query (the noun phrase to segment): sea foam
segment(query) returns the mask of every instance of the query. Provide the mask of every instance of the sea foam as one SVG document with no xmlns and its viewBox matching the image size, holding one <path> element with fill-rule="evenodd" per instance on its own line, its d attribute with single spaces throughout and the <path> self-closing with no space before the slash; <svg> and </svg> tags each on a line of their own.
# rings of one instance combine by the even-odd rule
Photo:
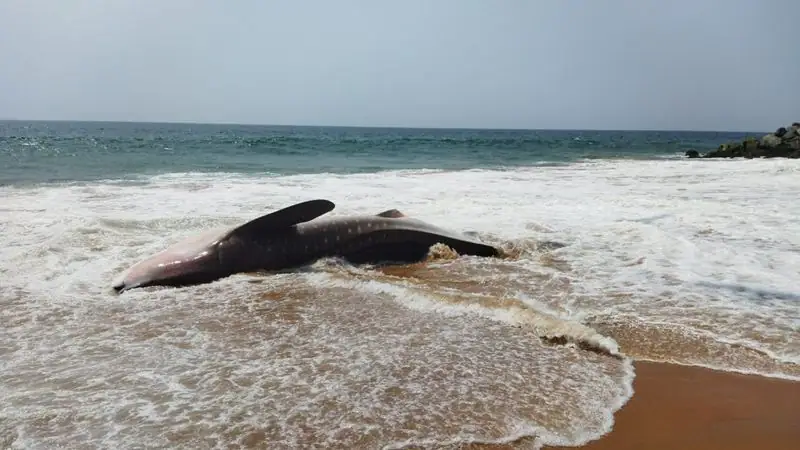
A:
<svg viewBox="0 0 800 450">
<path fill-rule="evenodd" d="M 0 302 L 5 326 L 0 331 L 1 441 L 18 448 L 81 444 L 108 447 L 248 444 L 270 439 L 272 447 L 374 445 L 401 446 L 405 443 L 496 442 L 536 434 L 535 444 L 579 444 L 609 431 L 614 413 L 631 395 L 632 366 L 628 357 L 693 364 L 799 380 L 797 277 L 800 272 L 800 207 L 795 202 L 800 164 L 785 160 L 721 161 L 656 161 L 592 161 L 572 165 L 498 171 L 405 171 L 358 175 L 243 176 L 234 174 L 172 174 L 141 180 L 3 188 Z M 543 250 L 532 244 L 517 257 L 492 262 L 477 257 L 435 262 L 403 273 L 323 264 L 295 273 L 267 276 L 238 275 L 212 284 L 182 289 L 147 289 L 114 297 L 109 282 L 134 262 L 187 235 L 215 226 L 231 225 L 310 198 L 328 198 L 338 205 L 330 214 L 376 213 L 390 208 L 459 231 L 470 231 L 499 244 L 554 241 L 565 245 Z"/>
</svg>

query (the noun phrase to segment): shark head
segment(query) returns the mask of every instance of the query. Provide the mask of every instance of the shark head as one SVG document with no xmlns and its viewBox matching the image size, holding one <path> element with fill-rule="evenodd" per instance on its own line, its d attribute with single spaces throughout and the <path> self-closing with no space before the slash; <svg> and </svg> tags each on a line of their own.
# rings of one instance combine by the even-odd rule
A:
<svg viewBox="0 0 800 450">
<path fill-rule="evenodd" d="M 189 238 L 175 244 L 166 249 L 135 264 L 113 282 L 112 288 L 117 292 L 121 293 L 130 289 L 154 285 L 177 286 L 195 284 L 204 280 L 218 278 L 224 270 L 218 257 L 218 246 L 220 241 L 229 230 L 214 229 Z"/>
<path fill-rule="evenodd" d="M 308 221 L 327 213 L 334 208 L 334 204 L 327 200 L 311 200 L 290 206 L 262 216 L 234 228 L 210 230 L 177 243 L 166 249 L 135 264 L 113 282 L 112 287 L 118 293 L 135 288 L 157 285 L 162 286 L 181 286 L 211 282 L 248 267 L 240 261 L 251 261 L 258 255 L 253 255 L 254 251 L 248 248 L 248 243 L 265 240 L 284 233 L 296 224 Z"/>
</svg>

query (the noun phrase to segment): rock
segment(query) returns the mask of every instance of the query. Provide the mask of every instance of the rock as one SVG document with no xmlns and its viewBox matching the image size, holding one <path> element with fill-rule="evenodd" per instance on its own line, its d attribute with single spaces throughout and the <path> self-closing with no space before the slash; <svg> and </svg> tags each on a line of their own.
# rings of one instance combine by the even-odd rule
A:
<svg viewBox="0 0 800 450">
<path fill-rule="evenodd" d="M 728 158 L 739 157 L 744 156 L 744 148 L 742 144 L 734 143 L 730 144 L 723 144 L 716 150 L 710 152 L 702 157 L 706 158 L 715 158 L 724 157 Z"/>
<path fill-rule="evenodd" d="M 782 145 L 780 146 L 766 151 L 763 157 L 768 158 L 782 157 L 783 158 L 797 158 L 796 151 L 790 147 L 786 145 Z"/>
<path fill-rule="evenodd" d="M 765 148 L 774 148 L 778 146 L 782 143 L 782 139 L 776 134 L 766 134 L 760 141 L 760 147 Z M 786 129 L 783 129 L 785 134 Z"/>
<path fill-rule="evenodd" d="M 693 150 L 686 151 L 686 156 L 690 158 L 739 158 L 772 158 L 776 157 L 791 158 L 800 158 L 800 122 L 794 122 L 789 129 L 782 127 L 778 128 L 775 133 L 769 133 L 760 138 L 748 137 L 743 142 L 734 142 L 721 144 L 718 149 L 702 155 Z"/>
<path fill-rule="evenodd" d="M 744 142 L 744 148 L 745 152 L 751 152 L 759 148 L 759 141 L 754 138 L 750 137 L 748 137 Z"/>
</svg>

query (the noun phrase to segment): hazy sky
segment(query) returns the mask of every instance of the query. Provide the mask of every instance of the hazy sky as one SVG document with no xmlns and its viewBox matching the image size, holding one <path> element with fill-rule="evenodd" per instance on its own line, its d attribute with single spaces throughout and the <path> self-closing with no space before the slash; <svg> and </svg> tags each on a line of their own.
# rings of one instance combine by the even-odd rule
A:
<svg viewBox="0 0 800 450">
<path fill-rule="evenodd" d="M 548 0 L 404 0 L 400 1 L 360 0 L 228 0 L 0 0 L 0 118 L 220 122 L 276 124 L 537 128 L 770 130 L 800 119 L 800 11 L 798 0 Z"/>
</svg>

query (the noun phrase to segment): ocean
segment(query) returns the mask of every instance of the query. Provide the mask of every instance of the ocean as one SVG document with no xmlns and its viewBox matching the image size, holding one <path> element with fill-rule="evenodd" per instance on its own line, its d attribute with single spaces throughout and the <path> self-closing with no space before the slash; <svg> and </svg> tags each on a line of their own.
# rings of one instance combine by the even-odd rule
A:
<svg viewBox="0 0 800 450">
<path fill-rule="evenodd" d="M 659 361 L 800 380 L 800 160 L 696 160 L 683 157 L 685 149 L 709 150 L 748 133 L 606 131 L 447 130 L 173 124 L 0 121 L 0 259 L 0 448 L 215 448 L 263 446 L 270 448 L 354 448 L 451 447 L 470 442 L 507 442 L 532 435 L 532 445 L 578 445 L 611 431 L 615 412 L 633 395 L 634 361 Z M 111 281 L 137 261 L 188 235 L 221 225 L 234 225 L 303 200 L 326 198 L 337 204 L 331 215 L 374 214 L 390 209 L 502 246 L 510 256 L 498 259 L 433 255 L 426 263 L 395 267 L 354 267 L 332 259 L 280 274 L 240 274 L 209 284 L 184 288 L 148 288 L 115 295 Z"/>
</svg>

